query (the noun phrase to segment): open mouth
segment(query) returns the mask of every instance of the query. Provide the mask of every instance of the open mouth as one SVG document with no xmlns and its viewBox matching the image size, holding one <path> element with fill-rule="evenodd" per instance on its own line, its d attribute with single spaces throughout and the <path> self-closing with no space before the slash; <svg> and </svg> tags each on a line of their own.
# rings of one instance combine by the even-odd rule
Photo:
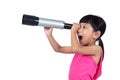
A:
<svg viewBox="0 0 120 80">
<path fill-rule="evenodd" d="M 82 36 L 78 36 L 78 39 L 81 40 L 82 40 L 83 37 Z"/>
</svg>

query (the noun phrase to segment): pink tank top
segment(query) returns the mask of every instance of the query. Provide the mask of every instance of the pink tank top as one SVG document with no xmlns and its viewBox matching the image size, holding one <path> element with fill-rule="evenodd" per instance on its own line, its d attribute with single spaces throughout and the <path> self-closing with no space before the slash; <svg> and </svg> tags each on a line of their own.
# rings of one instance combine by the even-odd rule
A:
<svg viewBox="0 0 120 80">
<path fill-rule="evenodd" d="M 96 63 L 92 57 L 93 56 L 88 56 L 79 54 L 75 54 L 72 61 L 70 68 L 69 75 L 69 80 L 97 80 L 97 78 L 101 75 L 102 71 L 102 57 L 101 55 L 100 60 L 98 64 L 96 64 Z"/>
</svg>

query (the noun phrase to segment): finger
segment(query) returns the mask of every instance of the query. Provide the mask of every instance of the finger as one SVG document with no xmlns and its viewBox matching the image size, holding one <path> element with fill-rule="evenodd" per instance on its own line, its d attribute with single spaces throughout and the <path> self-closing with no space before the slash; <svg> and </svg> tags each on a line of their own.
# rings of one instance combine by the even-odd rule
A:
<svg viewBox="0 0 120 80">
<path fill-rule="evenodd" d="M 53 29 L 55 27 L 52 26 L 49 28 Z"/>
<path fill-rule="evenodd" d="M 50 29 L 50 27 L 45 27 L 47 26 L 43 27 L 46 29 Z"/>
</svg>

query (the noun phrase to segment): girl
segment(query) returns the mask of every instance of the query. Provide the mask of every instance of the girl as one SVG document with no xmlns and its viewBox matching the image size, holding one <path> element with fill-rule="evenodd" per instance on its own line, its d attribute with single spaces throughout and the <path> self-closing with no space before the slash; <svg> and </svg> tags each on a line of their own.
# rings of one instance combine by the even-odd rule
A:
<svg viewBox="0 0 120 80">
<path fill-rule="evenodd" d="M 73 53 L 75 54 L 70 67 L 69 74 L 69 80 L 97 80 L 97 78 L 101 75 L 102 67 L 102 62 L 104 55 L 104 47 L 102 42 L 101 37 L 104 33 L 106 29 L 106 24 L 104 20 L 100 17 L 95 15 L 86 15 L 80 20 L 79 24 L 75 23 L 73 23 L 73 25 L 71 29 L 71 46 L 60 46 L 56 41 L 52 35 L 53 27 L 47 28 L 44 29 L 47 37 L 51 45 L 56 52 L 67 53 L 65 54 Z M 99 45 L 96 44 L 96 41 L 100 42 L 99 43 Z"/>
</svg>

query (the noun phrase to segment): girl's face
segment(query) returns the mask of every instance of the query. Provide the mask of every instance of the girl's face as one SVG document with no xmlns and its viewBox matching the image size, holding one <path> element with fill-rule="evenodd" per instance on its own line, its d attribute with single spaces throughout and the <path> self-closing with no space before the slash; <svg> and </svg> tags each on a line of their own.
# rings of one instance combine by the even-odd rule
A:
<svg viewBox="0 0 120 80">
<path fill-rule="evenodd" d="M 78 33 L 78 38 L 80 42 L 81 45 L 89 45 L 93 44 L 95 39 L 94 40 L 95 36 L 94 38 L 95 34 L 95 33 L 92 26 L 88 23 L 80 23 L 80 27 L 81 25 L 80 30 L 79 28 L 77 35 Z"/>
</svg>

